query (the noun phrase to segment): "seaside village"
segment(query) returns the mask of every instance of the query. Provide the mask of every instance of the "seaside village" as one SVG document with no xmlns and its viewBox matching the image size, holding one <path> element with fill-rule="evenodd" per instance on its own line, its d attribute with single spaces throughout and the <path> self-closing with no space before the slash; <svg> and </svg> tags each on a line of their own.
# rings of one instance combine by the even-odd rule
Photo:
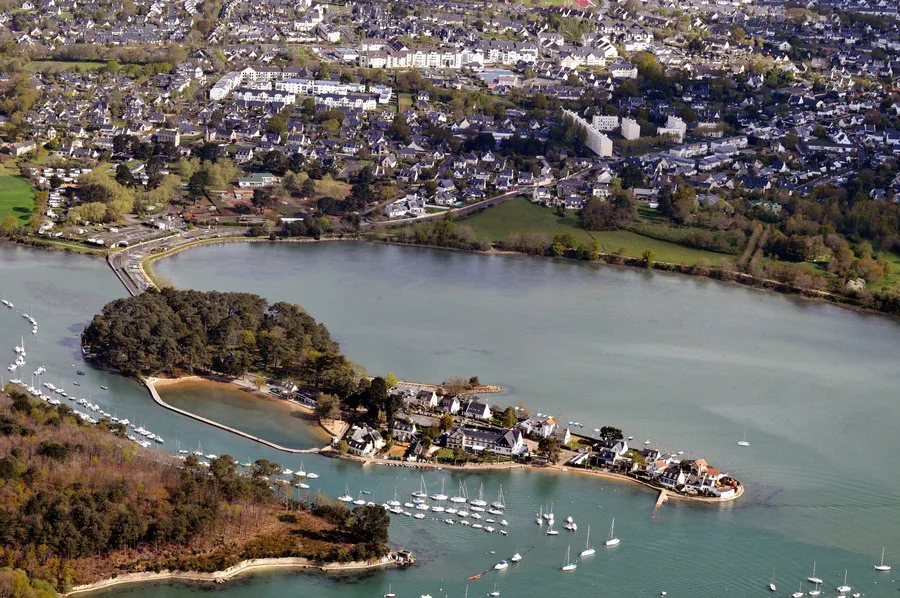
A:
<svg viewBox="0 0 900 598">
<path fill-rule="evenodd" d="M 350 426 L 343 438 L 333 438 L 334 446 L 341 445 L 341 451 L 360 458 L 383 459 L 409 465 L 426 462 L 453 464 L 487 464 L 513 461 L 543 467 L 563 464 L 567 467 L 624 475 L 653 486 L 683 495 L 727 499 L 735 496 L 740 483 L 702 458 L 686 459 L 681 452 L 665 452 L 653 446 L 650 440 L 642 441 L 623 436 L 621 430 L 610 427 L 596 428 L 589 432 L 580 422 L 562 422 L 547 414 L 527 415 L 523 407 L 493 408 L 483 399 L 473 394 L 443 392 L 443 388 L 401 383 L 391 389 L 392 393 L 402 398 L 404 408 L 398 415 L 391 436 L 386 428 L 362 424 Z"/>
</svg>

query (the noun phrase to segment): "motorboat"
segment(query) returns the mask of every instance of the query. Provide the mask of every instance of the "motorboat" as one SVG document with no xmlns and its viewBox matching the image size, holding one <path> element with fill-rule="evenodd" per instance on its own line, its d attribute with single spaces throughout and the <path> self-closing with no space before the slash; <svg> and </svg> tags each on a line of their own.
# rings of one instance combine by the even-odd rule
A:
<svg viewBox="0 0 900 598">
<path fill-rule="evenodd" d="M 504 570 L 508 568 L 509 566 L 509 562 L 505 560 L 501 560 L 501 561 L 496 564 L 495 563 L 494 569 L 497 570 Z"/>
<path fill-rule="evenodd" d="M 516 553 L 511 557 L 510 561 L 513 563 L 517 563 L 520 562 L 523 558 L 521 554 L 517 553 Z"/>
</svg>

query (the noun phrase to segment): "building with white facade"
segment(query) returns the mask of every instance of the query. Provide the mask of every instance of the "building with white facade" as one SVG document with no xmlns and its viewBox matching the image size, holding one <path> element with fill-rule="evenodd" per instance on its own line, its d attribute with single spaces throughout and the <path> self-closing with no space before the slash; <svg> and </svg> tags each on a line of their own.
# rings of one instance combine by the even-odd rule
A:
<svg viewBox="0 0 900 598">
<path fill-rule="evenodd" d="M 640 138 L 640 125 L 633 118 L 623 117 L 621 124 L 621 135 L 627 140 L 635 140 Z"/>
<path fill-rule="evenodd" d="M 619 128 L 619 117 L 614 115 L 613 116 L 603 115 L 594 115 L 592 119 L 592 126 L 599 131 L 613 131 Z"/>
</svg>

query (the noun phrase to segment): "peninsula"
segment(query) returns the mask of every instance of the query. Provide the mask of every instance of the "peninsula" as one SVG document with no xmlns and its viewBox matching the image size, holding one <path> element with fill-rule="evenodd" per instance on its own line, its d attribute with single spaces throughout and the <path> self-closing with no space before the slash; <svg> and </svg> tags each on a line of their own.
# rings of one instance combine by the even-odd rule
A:
<svg viewBox="0 0 900 598">
<path fill-rule="evenodd" d="M 83 591 L 129 581 L 174 578 L 221 581 L 252 568 L 291 566 L 323 570 L 354 569 L 407 563 L 411 556 L 390 554 L 387 543 L 389 520 L 382 506 L 362 506 L 350 510 L 321 496 L 308 504 L 288 486 L 271 482 L 281 469 L 277 464 L 261 459 L 241 474 L 231 456 L 216 457 L 204 468 L 193 455 L 179 459 L 139 448 L 125 439 L 125 426 L 104 419 L 95 426 L 82 420 L 66 405 L 53 406 L 10 384 L 0 395 L 0 492 L 5 498 L 0 513 L 0 551 L 6 568 L 0 570 L 0 579 L 31 590 L 28 596 L 56 596 L 56 592 Z"/>
<path fill-rule="evenodd" d="M 312 411 L 326 430 L 334 431 L 331 444 L 319 452 L 364 461 L 383 460 L 411 465 L 435 465 L 473 469 L 518 466 L 556 467 L 626 480 L 692 500 L 715 502 L 735 500 L 745 491 L 740 482 L 701 458 L 687 460 L 677 453 L 667 453 L 647 443 L 634 447 L 620 429 L 606 425 L 588 433 L 580 422 L 559 422 L 547 415 L 532 416 L 526 405 L 499 406 L 479 396 L 498 388 L 482 385 L 477 376 L 451 378 L 438 385 L 401 382 L 392 375 L 369 377 L 362 367 L 345 358 L 325 327 L 296 305 L 268 302 L 253 294 L 187 291 L 165 288 L 110 302 L 82 334 L 83 350 L 107 366 L 144 378 L 155 401 L 164 407 L 279 450 L 297 453 L 220 423 L 167 405 L 157 394 L 153 384 L 157 376 L 223 375 L 246 387 L 248 378 L 257 389 Z"/>
</svg>

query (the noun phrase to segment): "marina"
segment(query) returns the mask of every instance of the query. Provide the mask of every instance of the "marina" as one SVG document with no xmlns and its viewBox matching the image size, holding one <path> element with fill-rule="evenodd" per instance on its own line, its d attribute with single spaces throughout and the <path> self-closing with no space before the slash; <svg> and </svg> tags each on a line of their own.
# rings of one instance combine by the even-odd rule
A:
<svg viewBox="0 0 900 598">
<path fill-rule="evenodd" d="M 9 299 L 39 315 L 40 334 L 28 339 L 27 322 L 12 311 L 0 312 L 0 341 L 5 348 L 19 345 L 24 330 L 28 364 L 27 376 L 47 362 L 51 381 L 69 392 L 80 368 L 81 389 L 107 410 L 166 437 L 158 449 L 173 452 L 201 447 L 204 455 L 229 454 L 246 463 L 263 457 L 294 471 L 315 471 L 321 477 L 307 484 L 334 497 L 351 485 L 354 501 L 361 490 L 370 490 L 372 503 L 405 498 L 425 482 L 428 494 L 462 495 L 462 488 L 476 500 L 482 485 L 486 503 L 494 502 L 503 486 L 508 536 L 483 531 L 489 525 L 500 531 L 499 517 L 447 500 L 444 507 L 461 506 L 471 517 L 404 509 L 424 516 L 392 515 L 391 541 L 414 551 L 421 566 L 405 571 L 385 571 L 335 584 L 335 578 L 283 572 L 252 576 L 239 585 L 216 587 L 216 596 L 305 594 L 361 598 L 392 592 L 401 597 L 440 596 L 486 595 L 496 580 L 503 595 L 529 596 L 539 582 L 542 592 L 563 595 L 589 587 L 625 595 L 680 596 L 763 595 L 775 563 L 785 596 L 810 574 L 812 561 L 832 596 L 847 569 L 852 591 L 875 597 L 884 585 L 896 593 L 888 574 L 872 570 L 881 561 L 877 549 L 886 544 L 885 565 L 897 561 L 896 480 L 884 479 L 865 455 L 892 453 L 897 443 L 884 421 L 898 416 L 890 390 L 898 381 L 885 360 L 900 337 L 891 321 L 813 305 L 798 307 L 788 300 L 718 285 L 655 275 L 645 280 L 640 273 L 615 273 L 577 266 L 551 269 L 518 257 L 494 271 L 486 258 L 390 248 L 377 259 L 393 273 L 376 306 L 386 326 L 406 336 L 400 344 L 373 335 L 365 320 L 356 319 L 352 288 L 366 271 L 379 272 L 367 253 L 336 247 L 337 253 L 304 252 L 310 258 L 275 263 L 289 276 L 304 278 L 303 288 L 280 294 L 261 278 L 269 265 L 252 268 L 244 289 L 299 302 L 334 329 L 347 353 L 374 372 L 394 371 L 404 355 L 404 378 L 437 380 L 448 371 L 476 373 L 509 389 L 499 400 L 539 405 L 562 376 L 569 382 L 558 403 L 587 426 L 611 422 L 663 446 L 713 455 L 754 489 L 734 507 L 700 508 L 670 501 L 651 519 L 657 495 L 616 481 L 530 470 L 474 472 L 398 467 L 371 467 L 317 456 L 284 454 L 157 407 L 140 384 L 82 362 L 75 335 L 102 305 L 122 292 L 116 281 L 102 278 L 103 264 L 72 256 L 1 247 Z M 642 361 L 633 368 L 593 344 L 592 336 L 619 332 L 599 315 L 576 323 L 589 334 L 579 336 L 556 308 L 532 323 L 527 338 L 513 338 L 500 348 L 488 332 L 495 326 L 542 307 L 543 295 L 525 290 L 521 306 L 509 295 L 497 306 L 488 298 L 499 289 L 520 295 L 534 277 L 557 288 L 594 271 L 602 272 L 602 294 L 584 288 L 584 301 L 597 302 L 614 289 L 617 304 L 633 307 L 635 324 L 615 350 Z M 467 281 L 460 263 L 474 264 L 491 286 L 466 283 L 465 294 L 476 294 L 485 311 L 478 323 L 448 334 L 445 318 L 461 321 L 456 307 L 465 295 L 448 298 L 440 313 L 431 311 L 435 296 L 452 292 L 434 281 L 427 300 L 416 291 L 432 270 Z M 642 330 L 644 303 L 630 291 L 652 297 L 680 294 L 724 330 L 696 357 L 701 341 L 690 337 L 694 316 L 678 312 L 677 339 L 662 321 Z M 787 406 L 759 392 L 739 407 L 722 403 L 746 367 L 766 374 L 794 399 Z M 577 570 L 564 575 L 559 569 L 569 543 L 574 556 L 585 548 L 588 525 L 597 545 L 606 539 L 613 515 L 621 545 L 578 563 Z M 755 340 L 731 345 L 723 310 L 754 315 L 761 336 L 776 339 L 762 351 Z M 185 598 L 203 590 L 161 582 L 146 586 L 124 586 L 102 592 L 106 596 Z M 533 520 L 550 503 L 559 524 L 571 515 L 579 530 L 547 537 Z M 856 419 L 842 404 L 852 392 L 865 394 L 882 418 Z M 580 372 L 570 367 L 580 355 L 600 350 L 606 363 L 602 369 Z M 189 267 L 197 287 L 218 279 L 216 261 Z M 678 409 L 652 401 L 662 371 L 667 394 L 679 397 Z M 704 394 L 688 394 L 680 388 L 696 376 L 705 376 Z M 585 399 L 600 377 L 605 399 L 595 409 Z M 473 582 L 465 579 L 506 559 L 511 565 Z M 442 329 L 441 347 L 463 347 L 443 355 L 427 339 Z M 545 355 L 559 353 L 553 376 L 543 376 Z M 328 297 L 340 294 L 350 304 L 339 310 L 328 308 Z M 637 575 L 636 562 L 653 562 L 653 578 Z M 688 572 L 699 561 L 712 573 L 699 580 Z M 498 357 L 486 361 L 469 354 L 478 345 Z M 393 312 L 387 297 L 405 295 L 404 309 Z M 512 566 L 511 555 L 534 544 L 520 565 Z M 747 427 L 752 449 L 734 446 Z M 711 373 L 709 353 L 727 356 Z M 835 370 L 850 380 L 846 389 L 830 377 Z M 839 346 L 818 341 L 824 334 L 845 340 Z M 589 313 L 577 299 L 564 312 Z M 643 371 L 627 382 L 628 391 L 618 372 Z M 540 349 L 527 341 L 534 336 L 544 339 Z M 426 356 L 408 346 L 433 347 Z M 54 378 L 53 371 L 68 368 L 66 378 Z M 401 326 L 409 318 L 416 322 L 415 331 Z M 516 353 L 518 365 L 499 356 Z M 829 513 L 827 526 L 819 519 L 824 508 Z M 462 525 L 461 521 L 479 522 L 481 529 Z M 769 415 L 775 407 L 782 416 L 775 422 Z M 347 272 L 347 278 L 328 275 L 335 271 Z M 627 406 L 612 399 L 627 395 Z M 195 259 L 190 251 L 175 259 Z"/>
</svg>

